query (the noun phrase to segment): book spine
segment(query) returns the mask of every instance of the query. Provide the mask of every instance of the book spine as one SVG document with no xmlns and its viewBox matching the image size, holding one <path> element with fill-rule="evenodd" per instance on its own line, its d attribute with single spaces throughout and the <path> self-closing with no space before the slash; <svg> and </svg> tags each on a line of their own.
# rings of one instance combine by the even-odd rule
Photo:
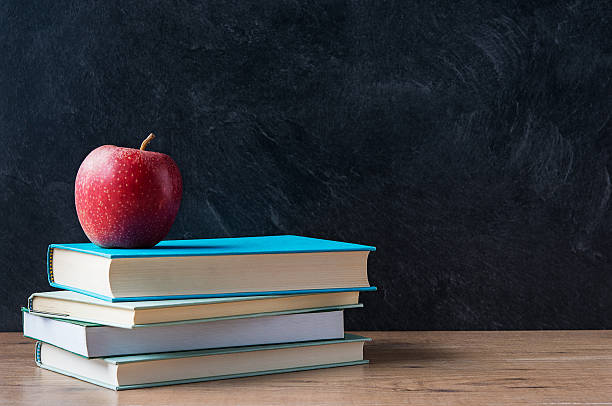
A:
<svg viewBox="0 0 612 406">
<path fill-rule="evenodd" d="M 33 310 L 33 299 L 34 295 L 31 295 L 28 299 L 27 308 L 29 312 L 32 312 Z"/>
<path fill-rule="evenodd" d="M 47 270 L 48 280 L 50 284 L 54 284 L 53 269 L 53 252 L 54 248 L 50 245 L 48 248 L 47 255 Z"/>
<path fill-rule="evenodd" d="M 42 342 L 38 341 L 37 341 L 35 345 L 35 361 L 38 366 L 40 366 L 42 365 L 41 360 L 41 350 Z"/>
</svg>

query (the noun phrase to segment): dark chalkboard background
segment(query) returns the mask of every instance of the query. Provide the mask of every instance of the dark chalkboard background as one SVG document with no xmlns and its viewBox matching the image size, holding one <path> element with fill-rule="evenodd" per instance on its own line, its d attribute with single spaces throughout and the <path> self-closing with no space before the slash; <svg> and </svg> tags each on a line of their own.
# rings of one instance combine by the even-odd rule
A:
<svg viewBox="0 0 612 406">
<path fill-rule="evenodd" d="M 605 1 L 494 2 L 486 1 L 243 1 L 38 1 L 4 0 L 0 5 L 0 273 L 0 329 L 20 330 L 19 308 L 31 292 L 46 290 L 45 254 L 48 243 L 86 241 L 75 215 L 72 184 L 79 165 L 88 152 L 103 143 L 137 147 L 150 130 L 159 135 L 149 148 L 170 154 L 182 170 L 185 191 L 181 210 L 169 238 L 296 234 L 376 245 L 379 250 L 369 259 L 371 280 L 380 291 L 363 295 L 364 310 L 347 312 L 348 329 L 539 329 L 612 328 L 612 178 L 612 7 Z"/>
</svg>

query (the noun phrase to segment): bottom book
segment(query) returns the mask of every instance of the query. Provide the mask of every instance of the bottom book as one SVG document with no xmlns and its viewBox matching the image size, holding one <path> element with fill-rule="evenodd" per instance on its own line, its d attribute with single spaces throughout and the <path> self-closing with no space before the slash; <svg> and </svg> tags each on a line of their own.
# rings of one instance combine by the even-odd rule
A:
<svg viewBox="0 0 612 406">
<path fill-rule="evenodd" d="M 86 381 L 97 385 L 116 390 L 130 389 L 242 377 L 361 364 L 369 362 L 363 359 L 363 344 L 368 338 L 347 333 L 343 339 L 238 347 L 111 357 L 93 359 L 84 357 L 45 343 L 37 342 L 35 356 L 36 362 L 40 367 Z"/>
</svg>

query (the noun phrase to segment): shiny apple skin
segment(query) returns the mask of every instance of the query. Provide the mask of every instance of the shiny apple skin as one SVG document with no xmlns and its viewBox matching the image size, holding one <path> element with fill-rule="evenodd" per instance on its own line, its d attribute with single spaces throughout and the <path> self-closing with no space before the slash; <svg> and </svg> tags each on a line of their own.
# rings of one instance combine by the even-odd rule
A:
<svg viewBox="0 0 612 406">
<path fill-rule="evenodd" d="M 177 215 L 182 197 L 182 178 L 177 165 L 170 156 L 158 152 L 106 145 L 94 149 L 82 163 L 77 174 L 75 184 L 75 203 L 79 221 L 87 237 L 96 245 L 107 248 L 146 248 L 154 246 L 167 235 Z"/>
</svg>

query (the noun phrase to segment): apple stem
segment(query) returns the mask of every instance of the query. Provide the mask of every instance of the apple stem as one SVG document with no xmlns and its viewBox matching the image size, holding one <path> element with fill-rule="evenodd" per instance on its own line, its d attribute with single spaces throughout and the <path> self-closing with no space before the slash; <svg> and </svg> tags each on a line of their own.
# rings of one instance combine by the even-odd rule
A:
<svg viewBox="0 0 612 406">
<path fill-rule="evenodd" d="M 145 150 L 150 141 L 154 139 L 155 137 L 156 136 L 152 133 L 150 133 L 148 137 L 143 141 L 140 147 L 140 150 Z"/>
</svg>

